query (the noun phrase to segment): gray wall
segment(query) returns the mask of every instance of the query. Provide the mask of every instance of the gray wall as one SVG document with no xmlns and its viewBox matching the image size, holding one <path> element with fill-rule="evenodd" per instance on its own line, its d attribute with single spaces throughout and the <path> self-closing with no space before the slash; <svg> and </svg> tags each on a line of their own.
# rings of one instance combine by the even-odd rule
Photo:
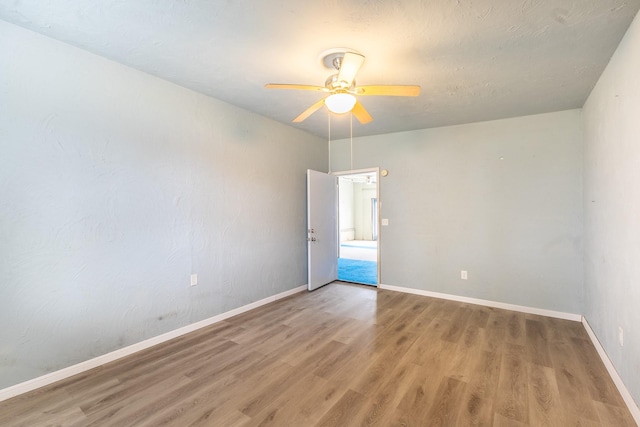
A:
<svg viewBox="0 0 640 427">
<path fill-rule="evenodd" d="M 583 108 L 585 128 L 585 196 L 584 201 L 585 223 L 585 316 L 636 402 L 640 401 L 640 56 L 640 14 L 635 19 Z M 619 346 L 617 335 L 619 325 L 624 329 L 624 347 Z"/>
<path fill-rule="evenodd" d="M 487 122 L 358 138 L 353 139 L 353 169 L 379 167 L 389 169 L 389 176 L 380 180 L 381 218 L 389 218 L 390 224 L 380 229 L 381 283 L 578 314 L 582 312 L 583 265 L 582 260 L 582 164 L 580 110 L 562 112 Z M 349 169 L 349 141 L 332 141 L 331 170 Z M 469 280 L 460 280 L 460 270 L 468 270 Z"/>
<path fill-rule="evenodd" d="M 0 21 L 0 284 L 0 389 L 302 285 L 306 283 L 305 169 L 326 170 L 326 144 L 323 140 L 115 63 Z M 199 286 L 189 287 L 190 273 L 199 274 Z"/>
</svg>

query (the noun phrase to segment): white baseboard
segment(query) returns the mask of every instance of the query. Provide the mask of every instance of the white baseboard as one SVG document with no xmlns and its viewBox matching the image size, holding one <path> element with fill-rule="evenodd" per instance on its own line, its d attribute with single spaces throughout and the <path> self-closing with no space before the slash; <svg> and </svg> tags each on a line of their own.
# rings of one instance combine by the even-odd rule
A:
<svg viewBox="0 0 640 427">
<path fill-rule="evenodd" d="M 164 342 L 245 312 L 308 289 L 306 284 L 295 288 L 263 299 L 195 323 L 190 324 L 180 328 L 108 353 L 80 363 L 59 370 L 0 390 L 0 402 L 16 396 L 56 382 L 119 359 Z"/>
<path fill-rule="evenodd" d="M 620 393 L 631 413 L 637 425 L 640 425 L 640 409 L 634 400 L 615 368 L 598 339 L 594 332 L 591 328 L 587 320 L 583 316 L 582 323 L 592 342 Z"/>
<path fill-rule="evenodd" d="M 521 312 L 580 322 L 582 319 L 582 315 L 523 306 L 486 300 L 447 294 L 429 291 L 383 284 L 379 284 L 377 288 L 437 298 L 472 304 Z"/>
</svg>

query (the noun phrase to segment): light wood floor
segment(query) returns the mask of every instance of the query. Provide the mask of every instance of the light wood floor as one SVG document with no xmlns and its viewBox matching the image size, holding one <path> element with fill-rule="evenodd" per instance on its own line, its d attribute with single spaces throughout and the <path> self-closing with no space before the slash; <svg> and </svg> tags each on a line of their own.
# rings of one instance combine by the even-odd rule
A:
<svg viewBox="0 0 640 427">
<path fill-rule="evenodd" d="M 49 425 L 88 426 L 170 425 L 181 426 L 440 426 L 635 426 L 632 418 L 580 323 L 346 284 L 333 284 L 310 293 L 302 293 L 224 321 L 132 356 L 25 395 L 0 403 L 0 426 L 40 426 Z"/>
</svg>

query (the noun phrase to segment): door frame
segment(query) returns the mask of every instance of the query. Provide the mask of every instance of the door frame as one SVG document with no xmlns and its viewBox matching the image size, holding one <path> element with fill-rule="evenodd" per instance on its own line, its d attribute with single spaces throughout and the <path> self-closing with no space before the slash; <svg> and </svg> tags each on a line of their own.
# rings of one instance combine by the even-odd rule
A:
<svg viewBox="0 0 640 427">
<path fill-rule="evenodd" d="M 375 287 L 379 287 L 381 275 L 381 256 L 380 249 L 382 236 L 381 229 L 381 223 L 380 212 L 382 204 L 380 197 L 380 167 L 376 167 L 372 168 L 369 168 L 353 170 L 339 171 L 329 173 L 338 177 L 349 175 L 355 175 L 375 172 L 376 176 L 376 189 L 377 207 L 376 211 L 377 215 L 377 228 L 378 232 L 377 241 L 377 282 Z M 338 223 L 337 231 L 338 235 L 337 237 L 338 243 L 338 257 L 339 255 L 340 236 L 339 213 L 339 194 L 336 203 L 338 211 L 337 213 Z"/>
</svg>

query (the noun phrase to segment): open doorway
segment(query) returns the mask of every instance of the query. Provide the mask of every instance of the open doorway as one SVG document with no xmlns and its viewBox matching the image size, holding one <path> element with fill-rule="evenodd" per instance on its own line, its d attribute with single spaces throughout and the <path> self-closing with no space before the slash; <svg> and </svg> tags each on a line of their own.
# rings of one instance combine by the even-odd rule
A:
<svg viewBox="0 0 640 427">
<path fill-rule="evenodd" d="M 378 174 L 377 170 L 352 171 L 338 175 L 338 222 L 339 238 L 338 279 L 344 281 L 377 286 L 379 267 L 378 244 L 379 227 L 378 214 Z"/>
</svg>

